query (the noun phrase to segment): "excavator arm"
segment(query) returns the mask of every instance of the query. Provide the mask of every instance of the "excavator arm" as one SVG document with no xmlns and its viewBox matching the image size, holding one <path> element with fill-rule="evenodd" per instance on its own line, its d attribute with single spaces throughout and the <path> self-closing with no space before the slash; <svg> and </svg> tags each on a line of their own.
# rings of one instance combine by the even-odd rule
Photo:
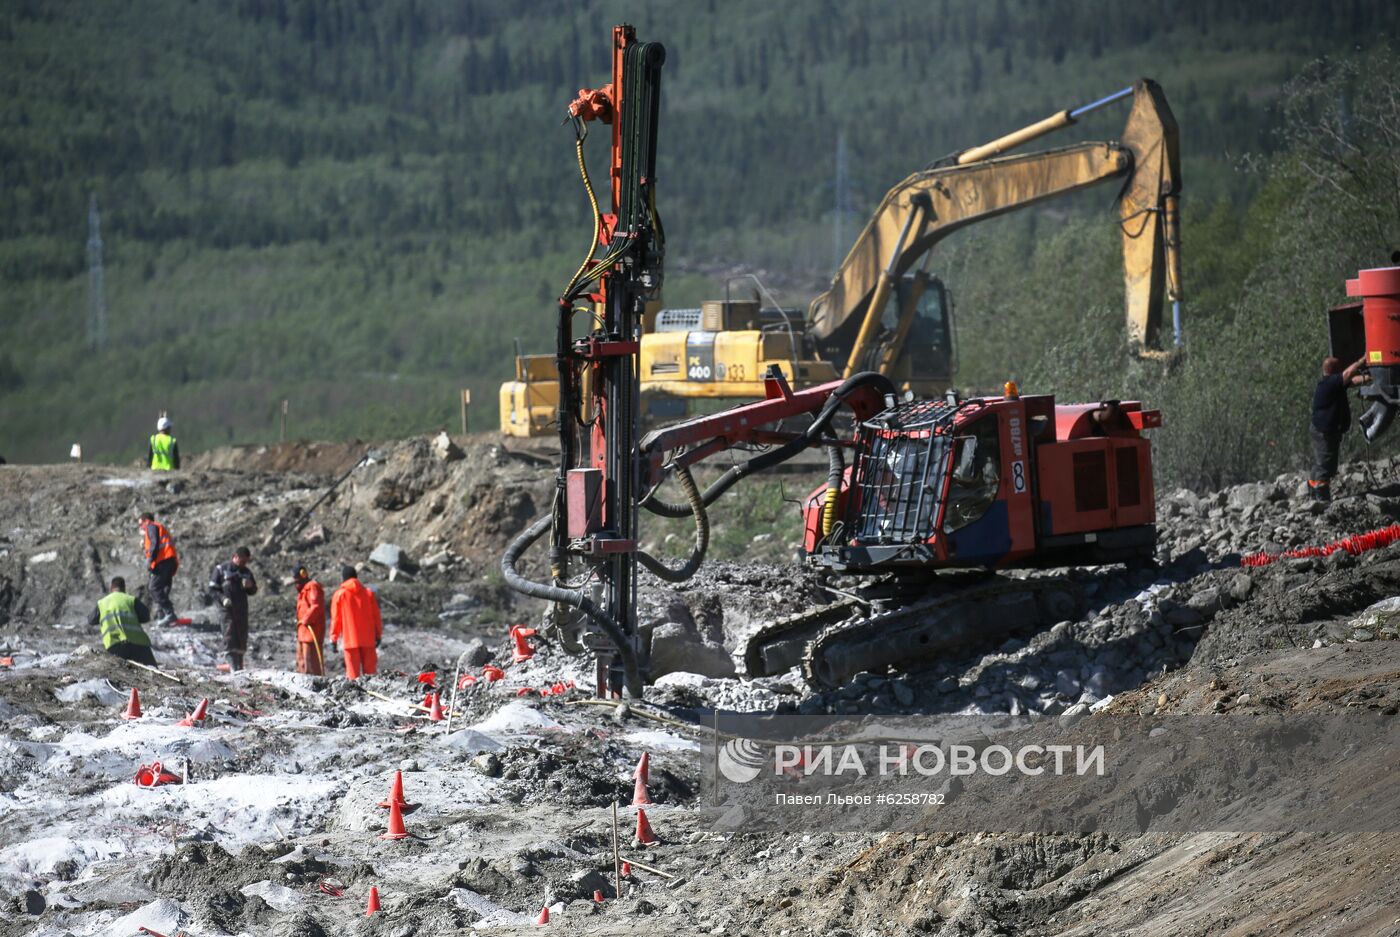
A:
<svg viewBox="0 0 1400 937">
<path fill-rule="evenodd" d="M 1123 243 L 1128 337 L 1139 356 L 1158 357 L 1164 292 L 1172 300 L 1179 344 L 1180 267 L 1177 205 L 1180 179 L 1176 123 L 1157 84 L 1145 78 L 1132 88 L 1133 105 L 1121 142 L 1083 143 L 1026 155 L 999 156 L 1007 150 L 1072 123 L 1083 113 L 1130 93 L 1125 91 L 1083 108 L 1065 111 L 952 159 L 950 163 L 911 175 L 889 191 L 838 270 L 830 289 L 813 300 L 808 311 L 808 327 L 813 337 L 827 345 L 851 343 L 844 375 L 848 377 L 866 362 L 879 337 L 885 304 L 899 279 L 944 238 L 963 227 L 1119 177 L 1128 177 L 1118 204 Z M 909 310 L 905 310 L 889 344 L 878 357 L 881 373 L 889 374 L 908 329 Z"/>
</svg>

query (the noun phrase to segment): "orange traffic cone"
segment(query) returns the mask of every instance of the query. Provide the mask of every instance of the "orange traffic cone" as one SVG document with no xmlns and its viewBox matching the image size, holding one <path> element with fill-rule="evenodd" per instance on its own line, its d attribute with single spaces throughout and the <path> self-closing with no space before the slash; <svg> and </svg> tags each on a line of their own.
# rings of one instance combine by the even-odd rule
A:
<svg viewBox="0 0 1400 937">
<path fill-rule="evenodd" d="M 177 723 L 178 726 L 187 727 L 191 727 L 204 721 L 206 717 L 209 702 L 208 698 L 202 698 L 195 710 Z"/>
<path fill-rule="evenodd" d="M 548 905 L 542 906 L 542 907 L 542 908 L 540 913 L 535 922 L 538 925 L 545 925 L 549 923 L 550 919 L 550 914 Z"/>
<path fill-rule="evenodd" d="M 500 680 L 504 678 L 504 671 L 493 665 L 483 665 L 482 672 L 483 677 L 487 683 L 492 683 Z"/>
<path fill-rule="evenodd" d="M 650 805 L 654 802 L 650 800 L 647 790 L 649 775 L 649 753 L 643 753 L 634 772 L 634 796 L 632 806 Z"/>
<path fill-rule="evenodd" d="M 401 770 L 396 770 L 390 793 L 386 800 L 379 802 L 377 806 L 387 809 L 397 802 L 403 812 L 407 813 L 417 808 L 418 804 L 411 804 L 406 801 Z"/>
<path fill-rule="evenodd" d="M 441 706 L 440 697 L 439 693 L 433 693 L 428 717 L 430 721 L 437 722 L 444 721 L 446 717 Z"/>
<path fill-rule="evenodd" d="M 634 837 L 639 845 L 643 847 L 656 846 L 661 842 L 652 829 L 644 810 L 639 808 L 637 812 L 637 823 Z"/>
<path fill-rule="evenodd" d="M 381 906 L 378 892 L 376 886 L 371 886 L 369 892 L 367 906 L 365 916 L 371 916 L 376 913 L 381 911 Z"/>
<path fill-rule="evenodd" d="M 624 877 L 630 877 L 632 874 L 632 868 L 630 862 L 624 860 L 621 865 L 621 875 Z"/>
<path fill-rule="evenodd" d="M 519 625 L 511 627 L 509 634 L 514 645 L 512 661 L 518 663 L 530 660 L 535 655 L 535 649 L 529 645 L 527 638 L 537 635 L 536 629 Z"/>
<path fill-rule="evenodd" d="M 399 840 L 409 836 L 404 824 L 401 804 L 395 801 L 390 801 L 389 811 L 388 830 L 378 838 L 389 840 Z"/>
<path fill-rule="evenodd" d="M 603 892 L 600 890 L 595 890 L 593 896 L 593 900 L 595 904 L 602 904 L 604 900 Z"/>
<path fill-rule="evenodd" d="M 139 695 L 137 688 L 132 687 L 127 708 L 122 718 L 128 720 L 140 719 L 143 715 Z"/>
</svg>

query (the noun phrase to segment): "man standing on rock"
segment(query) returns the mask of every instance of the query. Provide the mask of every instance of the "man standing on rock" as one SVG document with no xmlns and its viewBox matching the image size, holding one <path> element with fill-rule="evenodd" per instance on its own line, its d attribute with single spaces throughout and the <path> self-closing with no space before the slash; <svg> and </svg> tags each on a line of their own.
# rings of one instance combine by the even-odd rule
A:
<svg viewBox="0 0 1400 937">
<path fill-rule="evenodd" d="M 150 610 L 138 599 L 125 592 L 126 585 L 123 577 L 114 577 L 110 582 L 110 592 L 100 600 L 88 619 L 89 625 L 99 627 L 104 648 L 109 653 L 124 659 L 154 667 L 157 663 L 150 646 L 150 639 L 140 625 L 150 620 Z"/>
<path fill-rule="evenodd" d="M 382 638 L 382 621 L 379 607 L 375 593 L 361 583 L 353 566 L 347 565 L 342 568 L 342 584 L 336 591 L 331 602 L 331 652 L 336 652 L 336 642 L 343 637 L 346 679 L 354 680 L 363 674 L 374 674 L 377 670 L 377 649 Z"/>
<path fill-rule="evenodd" d="M 1322 378 L 1318 381 L 1313 394 L 1310 434 L 1313 442 L 1314 464 L 1308 484 L 1314 501 L 1325 502 L 1331 501 L 1330 481 L 1337 471 L 1341 441 L 1344 433 L 1350 428 L 1351 416 L 1347 393 L 1349 387 L 1365 383 L 1368 377 L 1360 372 L 1365 366 L 1365 356 L 1343 369 L 1337 357 L 1328 356 L 1322 360 Z"/>
<path fill-rule="evenodd" d="M 324 592 L 321 584 L 310 577 L 306 567 L 298 565 L 293 574 L 294 583 L 298 591 L 296 607 L 297 637 L 296 672 L 305 674 L 324 675 L 324 662 L 322 648 L 324 643 L 326 610 Z"/>
<path fill-rule="evenodd" d="M 223 629 L 230 671 L 242 670 L 248 641 L 249 621 L 248 597 L 256 593 L 257 585 L 248 564 L 251 554 L 247 546 L 240 546 L 235 550 L 231 560 L 213 567 L 208 588 L 223 608 Z"/>
<path fill-rule="evenodd" d="M 179 470 L 180 466 L 180 458 L 177 442 L 172 434 L 172 423 L 167 417 L 163 416 L 157 420 L 157 432 L 150 437 L 148 448 L 148 464 L 151 469 L 157 471 Z"/>
<path fill-rule="evenodd" d="M 178 555 L 168 530 L 156 520 L 150 511 L 139 515 L 139 524 L 143 538 L 143 550 L 149 573 L 149 589 L 152 600 L 163 616 L 156 625 L 168 625 L 175 622 L 176 614 L 170 595 L 173 578 L 178 569 Z"/>
</svg>

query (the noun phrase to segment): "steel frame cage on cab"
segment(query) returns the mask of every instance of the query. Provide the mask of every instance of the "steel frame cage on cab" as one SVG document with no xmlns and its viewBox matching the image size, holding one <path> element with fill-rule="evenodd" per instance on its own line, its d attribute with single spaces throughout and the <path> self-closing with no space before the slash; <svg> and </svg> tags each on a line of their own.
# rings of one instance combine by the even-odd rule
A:
<svg viewBox="0 0 1400 937">
<path fill-rule="evenodd" d="M 838 498 L 839 526 L 823 538 L 820 515 L 827 489 L 825 485 L 807 498 L 804 549 L 814 563 L 838 569 L 949 567 L 1050 566 L 1149 558 L 1155 546 L 1155 513 L 1150 446 L 1142 431 L 1161 426 L 1161 414 L 1134 401 L 1110 401 L 1102 404 L 1056 405 L 1054 395 L 1014 396 L 966 400 L 913 400 L 892 406 L 859 426 L 858 457 Z"/>
</svg>

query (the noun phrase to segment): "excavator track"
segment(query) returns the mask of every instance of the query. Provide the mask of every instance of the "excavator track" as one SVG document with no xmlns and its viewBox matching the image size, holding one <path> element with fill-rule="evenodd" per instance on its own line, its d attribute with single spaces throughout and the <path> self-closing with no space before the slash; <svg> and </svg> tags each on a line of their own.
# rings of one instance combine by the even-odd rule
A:
<svg viewBox="0 0 1400 937">
<path fill-rule="evenodd" d="M 858 673 L 906 667 L 930 661 L 940 654 L 960 647 L 1003 638 L 1016 631 L 1045 626 L 1059 620 L 1078 616 L 1085 601 L 1081 590 L 1067 579 L 1039 578 L 978 585 L 930 597 L 874 616 L 827 625 L 807 646 L 802 662 L 804 677 L 813 688 L 826 691 L 841 686 Z"/>
<path fill-rule="evenodd" d="M 824 628 L 850 617 L 860 605 L 855 599 L 843 599 L 837 602 L 812 608 L 768 623 L 749 638 L 744 651 L 745 673 L 751 678 L 783 673 L 803 661 L 809 643 Z"/>
</svg>

